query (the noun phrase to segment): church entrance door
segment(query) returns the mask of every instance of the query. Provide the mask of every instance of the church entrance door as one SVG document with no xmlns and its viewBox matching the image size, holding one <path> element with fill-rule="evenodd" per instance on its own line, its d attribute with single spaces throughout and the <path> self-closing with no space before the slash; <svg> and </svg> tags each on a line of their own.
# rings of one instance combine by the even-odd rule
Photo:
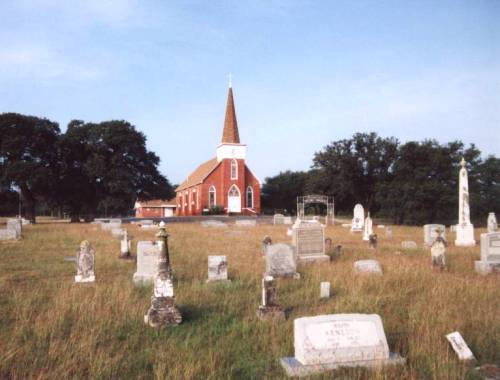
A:
<svg viewBox="0 0 500 380">
<path fill-rule="evenodd" d="M 228 212 L 232 212 L 239 213 L 241 212 L 241 195 L 239 190 L 237 186 L 236 185 L 232 185 L 228 193 Z"/>
</svg>

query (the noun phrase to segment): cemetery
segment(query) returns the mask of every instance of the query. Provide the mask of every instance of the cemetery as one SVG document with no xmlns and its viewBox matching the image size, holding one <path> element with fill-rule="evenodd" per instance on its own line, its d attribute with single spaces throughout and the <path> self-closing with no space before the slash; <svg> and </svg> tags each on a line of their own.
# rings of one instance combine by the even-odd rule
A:
<svg viewBox="0 0 500 380">
<path fill-rule="evenodd" d="M 171 378 L 239 378 L 286 378 L 290 376 L 330 377 L 332 371 L 345 378 L 368 379 L 417 379 L 430 377 L 466 378 L 477 365 L 498 363 L 500 348 L 499 278 L 495 271 L 498 266 L 498 232 L 488 233 L 486 228 L 475 228 L 477 245 L 466 247 L 449 244 L 446 248 L 446 271 L 433 271 L 430 264 L 433 259 L 422 227 L 391 226 L 392 238 L 381 236 L 375 250 L 357 234 L 339 224 L 323 226 L 324 237 L 334 241 L 329 250 L 341 244 L 343 253 L 331 261 L 305 262 L 297 257 L 293 240 L 302 236 L 287 236 L 287 227 L 268 220 L 251 227 L 244 225 L 242 235 L 226 233 L 241 227 L 228 221 L 226 229 L 204 227 L 201 223 L 170 223 L 165 226 L 168 238 L 166 247 L 161 225 L 157 230 L 142 229 L 138 224 L 120 223 L 125 235 L 119 241 L 110 230 L 92 224 L 42 223 L 25 226 L 21 240 L 3 241 L 0 245 L 1 265 L 0 273 L 2 314 L 0 377 L 13 371 L 23 378 L 43 373 L 63 377 L 85 374 L 93 378 L 119 377 L 140 378 L 166 374 Z M 464 365 L 454 347 L 458 341 L 455 332 L 459 333 L 474 358 L 473 365 Z M 330 329 L 345 337 L 336 343 L 328 338 Z M 415 247 L 396 253 L 406 241 L 415 242 Z M 120 254 L 136 256 L 138 260 L 119 260 Z M 447 231 L 450 240 L 456 235 Z"/>
</svg>

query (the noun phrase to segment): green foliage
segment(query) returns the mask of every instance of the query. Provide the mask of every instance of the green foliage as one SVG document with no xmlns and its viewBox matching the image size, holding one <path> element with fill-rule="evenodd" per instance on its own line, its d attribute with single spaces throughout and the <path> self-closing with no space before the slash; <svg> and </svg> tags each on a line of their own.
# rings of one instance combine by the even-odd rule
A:
<svg viewBox="0 0 500 380">
<path fill-rule="evenodd" d="M 266 181 L 261 190 L 261 197 L 262 209 L 266 212 L 273 213 L 277 210 L 283 210 L 284 213 L 295 213 L 296 211 L 297 197 L 304 194 L 306 184 L 308 176 L 307 172 L 300 172 L 285 171 L 276 176 L 267 178 Z"/>
<path fill-rule="evenodd" d="M 207 213 L 205 214 L 208 215 L 221 215 L 225 214 L 224 208 L 225 207 L 221 205 L 217 205 L 209 208 Z"/>
</svg>

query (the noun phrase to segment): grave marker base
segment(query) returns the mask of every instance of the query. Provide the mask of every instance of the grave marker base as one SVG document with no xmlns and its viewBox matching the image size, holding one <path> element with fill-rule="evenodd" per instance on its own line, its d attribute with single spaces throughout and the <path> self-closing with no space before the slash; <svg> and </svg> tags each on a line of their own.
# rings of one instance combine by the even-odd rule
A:
<svg viewBox="0 0 500 380">
<path fill-rule="evenodd" d="M 257 315 L 260 320 L 269 320 L 278 321 L 285 320 L 285 314 L 283 310 L 280 306 L 259 306 L 258 310 L 257 311 Z"/>
</svg>

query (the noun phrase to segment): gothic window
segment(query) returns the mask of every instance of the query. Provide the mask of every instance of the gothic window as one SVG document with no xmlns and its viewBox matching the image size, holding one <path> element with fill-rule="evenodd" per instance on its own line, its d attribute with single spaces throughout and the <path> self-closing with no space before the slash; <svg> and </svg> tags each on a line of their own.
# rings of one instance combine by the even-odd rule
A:
<svg viewBox="0 0 500 380">
<path fill-rule="evenodd" d="M 234 158 L 231 162 L 231 180 L 235 180 L 238 179 L 238 169 L 237 162 Z"/>
<path fill-rule="evenodd" d="M 230 198 L 231 197 L 239 197 L 240 195 L 240 193 L 237 187 L 238 186 L 233 185 L 230 189 L 228 194 Z"/>
<path fill-rule="evenodd" d="M 253 190 L 251 186 L 248 186 L 246 192 L 246 207 L 248 208 L 252 208 L 254 207 Z"/>
<path fill-rule="evenodd" d="M 209 189 L 209 207 L 215 207 L 216 205 L 216 190 L 214 186 L 211 186 Z"/>
</svg>

